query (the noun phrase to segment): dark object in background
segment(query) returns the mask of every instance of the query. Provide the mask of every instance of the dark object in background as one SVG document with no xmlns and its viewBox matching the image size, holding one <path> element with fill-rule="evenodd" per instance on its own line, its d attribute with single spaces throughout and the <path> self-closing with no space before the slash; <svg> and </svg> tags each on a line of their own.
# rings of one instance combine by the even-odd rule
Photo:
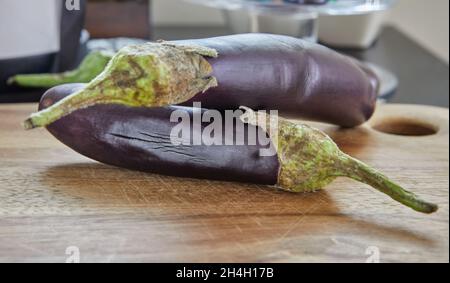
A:
<svg viewBox="0 0 450 283">
<path fill-rule="evenodd" d="M 150 23 L 149 0 L 89 0 L 87 4 L 86 19 L 86 28 L 90 33 L 92 38 L 132 37 L 136 38 L 149 39 L 151 34 L 150 27 Z"/>
<path fill-rule="evenodd" d="M 57 57 L 54 70 L 58 72 L 74 69 L 78 64 L 79 47 L 81 32 L 82 32 L 85 19 L 85 0 L 80 2 L 80 11 L 74 10 L 69 11 L 63 7 L 62 11 L 60 32 L 61 36 L 60 47 L 60 51 Z"/>
<path fill-rule="evenodd" d="M 345 49 L 346 48 L 337 49 L 337 51 L 356 58 L 362 61 L 374 63 L 392 72 L 398 78 L 398 88 L 393 96 L 388 98 L 390 103 L 402 103 L 432 105 L 449 108 L 449 64 L 438 58 L 428 50 L 393 26 L 385 26 L 377 42 L 369 50 Z"/>
<path fill-rule="evenodd" d="M 47 54 L 43 54 L 18 58 L 12 58 L 4 60 L 0 60 L 0 96 L 4 93 L 13 93 L 20 97 L 20 92 L 25 91 L 21 88 L 7 85 L 8 78 L 16 74 L 38 73 L 61 72 L 71 69 L 78 64 L 81 32 L 84 24 L 85 0 L 80 0 L 80 10 L 76 10 L 70 11 L 66 10 L 65 5 L 62 5 L 60 35 L 60 51 L 57 53 Z M 27 36 L 25 33 L 23 36 Z"/>
<path fill-rule="evenodd" d="M 7 84 L 7 80 L 12 76 L 16 74 L 23 73 L 46 73 L 51 71 L 57 54 L 43 54 L 41 55 L 29 56 L 25 57 L 17 58 L 6 59 L 0 60 L 0 98 L 3 93 L 13 93 L 17 96 L 19 91 L 27 91 L 17 86 L 11 86 Z"/>
</svg>

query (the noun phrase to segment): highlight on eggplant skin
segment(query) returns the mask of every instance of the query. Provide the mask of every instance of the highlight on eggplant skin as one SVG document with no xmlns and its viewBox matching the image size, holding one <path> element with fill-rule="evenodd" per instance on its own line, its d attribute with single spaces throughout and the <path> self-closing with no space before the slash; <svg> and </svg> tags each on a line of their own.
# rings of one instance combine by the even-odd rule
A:
<svg viewBox="0 0 450 283">
<path fill-rule="evenodd" d="M 432 213 L 438 210 L 438 206 L 423 200 L 414 194 L 405 190 L 382 174 L 362 162 L 351 157 L 340 151 L 336 144 L 323 132 L 302 124 L 295 124 L 281 118 L 278 127 L 278 141 L 272 140 L 272 145 L 276 143 L 277 150 L 275 156 L 260 156 L 260 150 L 265 147 L 259 141 L 254 145 L 174 145 L 170 139 L 171 129 L 178 123 L 170 122 L 171 112 L 181 108 L 192 116 L 194 111 L 205 111 L 200 109 L 175 106 L 155 108 L 131 107 L 120 105 L 97 105 L 76 111 L 51 124 L 47 128 L 56 138 L 71 148 L 85 156 L 104 163 L 125 168 L 182 177 L 190 177 L 245 182 L 269 185 L 291 192 L 311 192 L 322 188 L 338 177 L 348 177 L 371 186 L 395 200 L 419 212 Z M 82 84 L 61 85 L 48 91 L 41 100 L 40 109 L 48 107 L 81 88 Z M 253 120 L 243 121 L 238 120 L 237 123 L 245 123 L 242 128 L 235 126 L 235 131 L 242 130 L 244 137 L 250 129 L 261 131 L 265 134 L 270 133 L 254 122 L 267 117 L 258 113 Z M 224 133 L 222 139 L 230 139 L 229 134 Z M 206 126 L 203 122 L 200 131 Z M 196 127 L 187 126 L 195 131 Z M 256 114 L 249 109 L 250 113 Z"/>
<path fill-rule="evenodd" d="M 120 104 L 137 107 L 156 107 L 176 104 L 189 105 L 198 100 L 205 108 L 218 110 L 237 109 L 241 104 L 256 110 L 278 110 L 281 116 L 325 122 L 345 127 L 353 127 L 364 123 L 374 113 L 379 85 L 376 75 L 368 69 L 363 67 L 355 60 L 319 45 L 288 36 L 265 34 L 242 34 L 212 38 L 151 43 L 122 48 L 112 59 L 103 72 L 82 89 L 54 106 L 41 112 L 32 114 L 24 124 L 27 129 L 36 127 L 45 126 L 77 109 L 99 104 Z"/>
</svg>

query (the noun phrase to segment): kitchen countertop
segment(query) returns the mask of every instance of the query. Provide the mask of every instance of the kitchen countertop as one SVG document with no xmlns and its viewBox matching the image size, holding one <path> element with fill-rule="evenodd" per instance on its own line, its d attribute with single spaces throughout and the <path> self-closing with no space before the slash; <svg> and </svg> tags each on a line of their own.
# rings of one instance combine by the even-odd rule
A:
<svg viewBox="0 0 450 283">
<path fill-rule="evenodd" d="M 376 43 L 370 48 L 366 50 L 360 50 L 340 49 L 339 51 L 348 54 L 364 61 L 374 63 L 391 71 L 399 78 L 399 87 L 396 94 L 388 101 L 395 103 L 406 103 L 432 105 L 444 107 L 449 107 L 449 66 L 412 40 L 396 29 L 392 27 L 385 27 Z M 177 39 L 210 37 L 227 34 L 228 29 L 217 27 L 210 28 L 200 27 L 160 27 L 153 30 L 154 39 L 164 39 L 168 40 Z M 35 89 L 34 91 L 28 91 L 18 94 L 0 94 L 0 102 L 28 102 L 37 101 L 44 91 Z"/>
<path fill-rule="evenodd" d="M 64 262 L 70 259 L 74 249 L 79 251 L 80 262 L 363 262 L 370 261 L 393 262 L 449 262 L 449 208 L 448 109 L 433 107 L 390 104 L 381 105 L 370 122 L 358 128 L 344 129 L 317 123 L 312 124 L 328 133 L 344 151 L 372 165 L 406 188 L 439 205 L 439 211 L 431 215 L 418 213 L 397 203 L 366 185 L 344 178 L 337 179 L 324 190 L 313 193 L 288 193 L 267 186 L 172 177 L 123 169 L 94 162 L 65 146 L 42 128 L 25 132 L 19 123 L 38 106 L 37 104 L 0 104 L 0 217 L 0 262 Z M 399 135 L 405 131 L 411 136 Z"/>
</svg>

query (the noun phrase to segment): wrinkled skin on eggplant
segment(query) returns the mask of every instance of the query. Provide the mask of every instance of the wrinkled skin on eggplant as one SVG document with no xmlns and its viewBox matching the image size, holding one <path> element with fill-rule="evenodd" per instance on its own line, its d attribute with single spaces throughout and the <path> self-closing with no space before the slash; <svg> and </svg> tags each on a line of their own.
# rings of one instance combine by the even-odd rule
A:
<svg viewBox="0 0 450 283">
<path fill-rule="evenodd" d="M 188 107 L 133 108 L 120 105 L 98 105 L 84 109 L 79 110 L 51 124 L 47 128 L 56 138 L 69 147 L 81 154 L 102 163 L 125 168 L 174 176 L 212 179 L 245 182 L 272 185 L 276 184 L 279 165 L 276 155 L 265 157 L 259 156 L 259 149 L 268 147 L 258 142 L 257 145 L 234 146 L 230 145 L 172 145 L 170 138 L 170 131 L 178 122 L 170 122 L 171 113 L 177 109 L 181 109 L 188 112 L 192 119 L 193 109 Z M 42 97 L 39 108 L 44 109 L 84 86 L 84 84 L 68 84 L 52 88 Z M 222 134 L 222 144 L 231 137 Z M 189 127 L 194 131 L 192 136 L 199 133 L 190 124 Z M 243 128 L 246 132 L 251 125 L 245 124 Z M 202 131 L 207 124 L 202 122 Z M 235 129 L 240 130 L 240 126 Z"/>
</svg>

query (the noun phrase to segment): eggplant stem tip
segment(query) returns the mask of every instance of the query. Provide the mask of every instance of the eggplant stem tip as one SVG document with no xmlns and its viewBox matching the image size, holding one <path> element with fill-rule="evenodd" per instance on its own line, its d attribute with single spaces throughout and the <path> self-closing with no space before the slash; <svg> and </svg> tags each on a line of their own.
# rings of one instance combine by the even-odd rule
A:
<svg viewBox="0 0 450 283">
<path fill-rule="evenodd" d="M 11 77 L 9 78 L 8 78 L 6 83 L 8 84 L 6 85 L 13 85 L 14 84 L 16 80 L 15 81 L 15 77 Z"/>
<path fill-rule="evenodd" d="M 30 130 L 36 127 L 33 122 L 31 118 L 29 118 L 22 123 L 23 127 L 27 130 Z"/>
</svg>

